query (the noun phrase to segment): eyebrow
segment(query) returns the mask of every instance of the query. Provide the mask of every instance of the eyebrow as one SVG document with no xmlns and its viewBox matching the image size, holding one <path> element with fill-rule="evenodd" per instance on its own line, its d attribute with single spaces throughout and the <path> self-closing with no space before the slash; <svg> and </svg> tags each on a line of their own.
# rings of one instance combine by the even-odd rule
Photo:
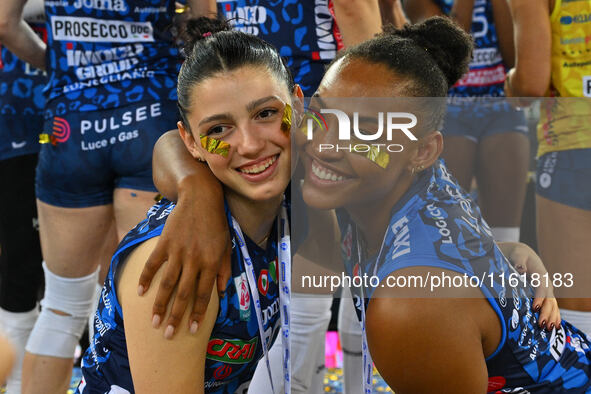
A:
<svg viewBox="0 0 591 394">
<path fill-rule="evenodd" d="M 259 106 L 265 103 L 274 100 L 282 101 L 276 96 L 268 96 L 263 98 L 255 100 L 247 104 L 246 108 L 248 112 L 251 112 Z M 210 116 L 205 118 L 200 122 L 198 126 L 200 126 L 203 124 L 215 121 L 223 120 L 227 119 L 232 118 L 232 115 L 228 113 L 221 113 L 223 114 L 218 114 Z"/>
<path fill-rule="evenodd" d="M 250 112 L 254 111 L 257 107 L 269 101 L 275 100 L 280 101 L 282 101 L 276 96 L 269 96 L 250 102 L 246 107 L 247 111 Z"/>
</svg>

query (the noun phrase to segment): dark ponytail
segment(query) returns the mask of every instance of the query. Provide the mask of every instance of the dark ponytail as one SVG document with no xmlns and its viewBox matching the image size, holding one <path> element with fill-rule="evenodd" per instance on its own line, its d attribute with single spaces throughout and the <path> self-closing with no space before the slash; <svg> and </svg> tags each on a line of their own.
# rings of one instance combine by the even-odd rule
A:
<svg viewBox="0 0 591 394">
<path fill-rule="evenodd" d="M 400 85 L 399 95 L 409 97 L 424 97 L 428 99 L 412 100 L 418 104 L 416 111 L 422 118 L 423 131 L 441 129 L 446 110 L 446 99 L 430 99 L 434 97 L 446 97 L 449 89 L 467 71 L 473 47 L 473 39 L 457 25 L 448 18 L 434 17 L 414 25 L 407 25 L 398 30 L 392 26 L 385 27 L 383 32 L 375 37 L 345 51 L 339 58 L 352 59 L 358 58 L 366 61 L 385 65 L 397 75 L 407 79 L 408 83 Z"/>
<path fill-rule="evenodd" d="M 284 82 L 290 91 L 294 85 L 292 76 L 276 49 L 258 37 L 237 31 L 233 31 L 226 21 L 218 20 L 205 17 L 188 20 L 184 34 L 185 45 L 183 49 L 186 57 L 179 74 L 177 87 L 178 103 L 182 119 L 186 127 L 190 127 L 184 114 L 189 112 L 192 104 L 190 99 L 193 86 L 217 73 L 231 71 L 247 65 L 264 66 L 274 74 L 279 80 Z"/>
</svg>

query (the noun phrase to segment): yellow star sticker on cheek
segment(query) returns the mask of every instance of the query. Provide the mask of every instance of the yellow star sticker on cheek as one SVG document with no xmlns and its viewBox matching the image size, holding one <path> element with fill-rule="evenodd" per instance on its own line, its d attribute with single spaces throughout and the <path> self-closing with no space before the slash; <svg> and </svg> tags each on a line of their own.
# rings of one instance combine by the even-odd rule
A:
<svg viewBox="0 0 591 394">
<path fill-rule="evenodd" d="M 359 152 L 365 156 L 368 159 L 375 163 L 379 166 L 385 169 L 389 163 L 389 156 L 387 152 L 380 150 L 378 146 L 374 146 L 372 145 L 367 153 L 363 153 Z"/>
<path fill-rule="evenodd" d="M 292 123 L 292 108 L 290 104 L 286 104 L 285 107 L 281 123 L 281 130 L 287 135 L 289 135 L 291 129 Z"/>
<path fill-rule="evenodd" d="M 227 157 L 230 149 L 230 144 L 227 143 L 221 140 L 218 140 L 204 135 L 200 136 L 200 140 L 202 147 L 210 153 L 214 154 L 218 154 L 223 157 Z"/>
</svg>

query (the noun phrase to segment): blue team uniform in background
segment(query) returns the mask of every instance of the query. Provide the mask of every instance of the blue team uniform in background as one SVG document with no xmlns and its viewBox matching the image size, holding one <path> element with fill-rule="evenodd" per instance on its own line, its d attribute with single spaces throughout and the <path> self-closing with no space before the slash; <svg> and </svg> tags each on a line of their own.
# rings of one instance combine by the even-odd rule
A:
<svg viewBox="0 0 591 394">
<path fill-rule="evenodd" d="M 77 393 L 134 393 L 127 353 L 122 310 L 117 298 L 115 287 L 115 278 L 118 267 L 141 242 L 160 235 L 168 216 L 175 207 L 174 203 L 164 200 L 150 208 L 146 219 L 137 225 L 121 242 L 112 260 L 109 272 L 104 285 L 95 319 L 95 335 L 90 347 L 84 355 L 82 364 L 83 378 Z M 232 276 L 228 283 L 226 296 L 219 300 L 219 311 L 207 349 L 205 369 L 205 393 L 245 393 L 259 361 L 263 355 L 254 304 L 249 292 L 246 274 L 235 235 L 232 232 Z M 267 347 L 274 341 L 280 328 L 279 295 L 277 263 L 277 221 L 273 227 L 265 250 L 245 236 L 246 244 L 253 262 L 261 305 L 264 329 L 271 340 Z M 128 391 L 114 391 L 122 389 Z"/>
<path fill-rule="evenodd" d="M 0 51 L 2 67 L 0 69 L 0 132 L 2 136 L 0 140 L 0 161 L 14 157 L 36 153 L 40 150 L 38 141 L 43 122 L 43 110 L 45 102 L 43 91 L 47 79 L 43 72 L 31 66 L 18 58 L 4 47 Z M 42 38 L 46 38 L 47 34 L 44 24 L 30 23 L 35 32 Z"/>
<path fill-rule="evenodd" d="M 448 90 L 448 116 L 446 117 L 443 131 L 445 135 L 452 135 L 463 136 L 476 142 L 489 135 L 506 132 L 527 132 L 526 121 L 523 112 L 515 110 L 504 99 L 504 85 L 505 75 L 508 70 L 502 58 L 493 13 L 491 0 L 475 0 L 472 19 L 471 34 L 474 40 L 473 58 L 469 65 L 469 71 L 453 86 Z M 440 8 L 444 14 L 449 15 L 453 5 L 453 0 L 432 0 Z"/>
<path fill-rule="evenodd" d="M 151 160 L 153 146 L 160 135 L 176 126 L 178 115 L 176 104 L 176 81 L 180 65 L 179 52 L 173 41 L 172 31 L 175 2 L 155 0 L 46 0 L 45 4 L 48 32 L 48 43 L 46 60 L 49 78 L 43 128 L 45 142 L 40 153 L 36 184 L 37 198 L 51 205 L 67 207 L 81 207 L 111 204 L 113 188 L 128 188 L 155 192 L 151 177 Z"/>
<path fill-rule="evenodd" d="M 263 2 L 256 0 L 221 0 L 217 2 L 219 14 L 230 22 L 234 29 L 258 36 L 278 48 L 281 56 L 287 59 L 288 65 L 292 71 L 296 83 L 301 85 L 305 97 L 310 97 L 316 90 L 324 74 L 326 65 L 335 58 L 337 50 L 342 48 L 342 41 L 332 13 L 332 3 L 327 0 L 307 0 L 303 1 L 287 0 L 282 0 Z"/>
<path fill-rule="evenodd" d="M 497 349 L 486 360 L 489 377 L 488 392 L 493 393 L 591 393 L 591 351 L 589 342 L 583 333 L 565 321 L 561 322 L 561 328 L 549 332 L 538 327 L 539 313 L 532 311 L 533 290 L 526 286 L 512 287 L 508 280 L 510 273 L 515 272 L 495 244 L 488 226 L 482 217 L 479 209 L 462 190 L 448 172 L 443 163 L 439 162 L 431 169 L 427 169 L 393 208 L 383 251 L 379 262 L 375 256 L 362 262 L 362 268 L 358 263 L 355 225 L 344 211 L 338 214 L 343 239 L 341 247 L 347 270 L 351 274 L 376 275 L 380 281 L 403 268 L 423 266 L 449 270 L 472 277 L 485 278 L 480 289 L 497 315 L 502 328 L 502 338 Z M 370 301 L 373 287 L 366 290 L 366 306 Z M 357 288 L 356 302 L 359 316 L 359 293 Z"/>
</svg>

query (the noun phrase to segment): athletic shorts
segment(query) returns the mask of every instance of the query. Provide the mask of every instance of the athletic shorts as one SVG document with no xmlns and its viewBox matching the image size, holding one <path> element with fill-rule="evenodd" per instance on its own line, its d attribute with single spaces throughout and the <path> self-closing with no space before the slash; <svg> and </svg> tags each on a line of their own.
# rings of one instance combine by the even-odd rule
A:
<svg viewBox="0 0 591 394">
<path fill-rule="evenodd" d="M 528 133 L 527 122 L 523 111 L 516 110 L 508 104 L 497 103 L 494 105 L 487 105 L 486 107 L 481 104 L 448 105 L 442 133 L 446 136 L 461 136 L 467 138 L 476 143 L 491 135 L 512 132 Z"/>
<path fill-rule="evenodd" d="M 35 168 L 37 161 L 37 154 L 28 154 L 0 161 L 0 178 L 2 182 L 3 191 L 0 195 L 0 307 L 11 312 L 26 312 L 32 310 L 37 304 L 43 282 L 42 259 L 39 236 L 34 186 Z"/>
<path fill-rule="evenodd" d="M 571 150 L 558 151 L 545 154 L 537 159 L 537 174 L 536 193 L 544 198 L 573 207 L 591 211 L 591 149 L 575 149 Z"/>
<path fill-rule="evenodd" d="M 116 109 L 88 112 L 73 112 L 47 119 L 44 123 L 44 133 L 49 134 L 52 142 L 42 144 L 36 176 L 36 194 L 38 199 L 50 205 L 75 208 L 112 204 L 114 188 L 127 188 L 146 191 L 157 191 L 153 185 L 151 163 L 154 144 L 163 133 L 176 127 L 178 112 L 175 101 L 162 101 L 160 102 L 146 102 Z"/>
</svg>

